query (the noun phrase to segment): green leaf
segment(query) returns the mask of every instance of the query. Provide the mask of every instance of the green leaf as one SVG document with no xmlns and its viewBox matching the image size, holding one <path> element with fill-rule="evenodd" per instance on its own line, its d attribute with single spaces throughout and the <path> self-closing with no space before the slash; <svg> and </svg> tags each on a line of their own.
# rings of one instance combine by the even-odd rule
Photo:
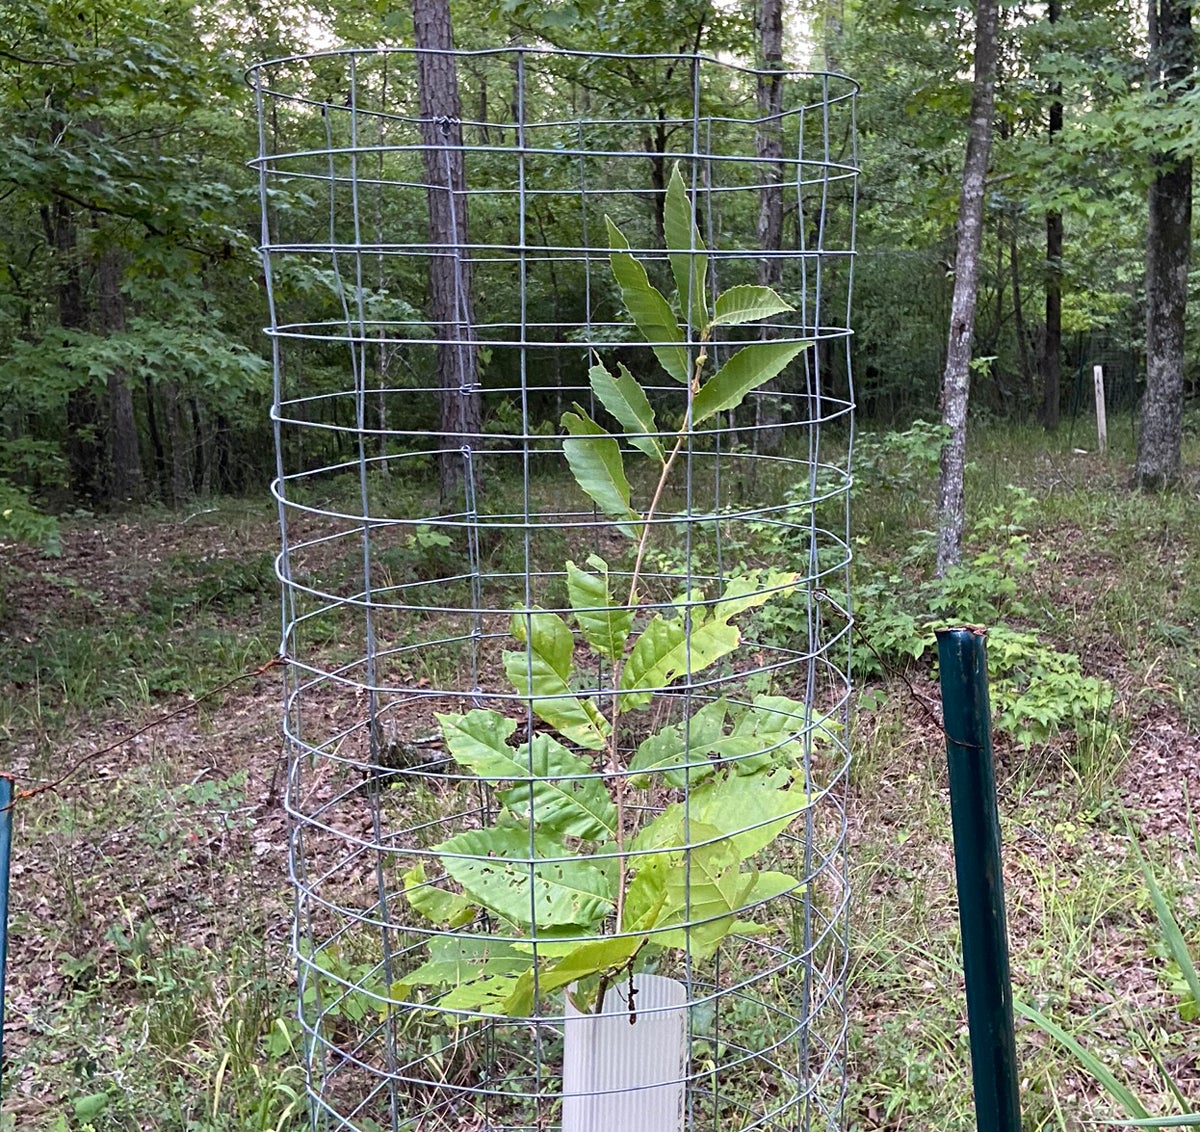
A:
<svg viewBox="0 0 1200 1132">
<path fill-rule="evenodd" d="M 1133 830 L 1129 829 L 1130 837 L 1158 919 L 1161 933 L 1169 951 L 1190 991 L 1193 1002 L 1200 1004 L 1200 977 L 1178 923 L 1149 864 L 1146 860 L 1133 837 Z"/>
<path fill-rule="evenodd" d="M 622 654 L 633 623 L 633 609 L 614 606 L 608 580 L 608 565 L 602 558 L 593 554 L 586 561 L 599 573 L 591 574 L 581 569 L 568 559 L 566 563 L 568 594 L 571 607 L 584 638 L 596 651 L 611 659 L 618 659 Z"/>
<path fill-rule="evenodd" d="M 1078 1062 L 1125 1110 L 1133 1118 L 1143 1120 L 1151 1119 L 1150 1115 L 1135 1095 L 1114 1076 L 1104 1063 L 1087 1050 L 1071 1035 L 1035 1008 L 1018 1000 L 1014 1000 L 1014 1011 L 1033 1023 L 1063 1046 Z"/>
<path fill-rule="evenodd" d="M 684 335 L 667 300 L 650 282 L 645 267 L 628 251 L 629 243 L 610 218 L 606 217 L 611 252 L 610 259 L 611 269 L 621 291 L 623 301 L 644 339 L 649 343 L 664 370 L 674 379 L 686 385 L 690 383 L 690 369 Z"/>
<path fill-rule="evenodd" d="M 532 921 L 538 929 L 558 927 L 593 927 L 611 912 L 614 902 L 610 878 L 592 862 L 574 855 L 562 842 L 545 834 L 535 834 L 532 841 L 527 831 L 504 826 L 459 833 L 436 847 L 448 872 L 478 904 L 514 925 L 529 925 Z"/>
<path fill-rule="evenodd" d="M 703 327 L 707 325 L 706 285 L 707 267 L 707 249 L 694 219 L 694 211 L 677 163 L 672 170 L 665 197 L 664 212 L 664 233 L 666 246 L 678 294 L 681 313 L 692 325 Z"/>
<path fill-rule="evenodd" d="M 738 407 L 749 392 L 762 386 L 779 374 L 810 342 L 767 341 L 747 344 L 731 357 L 697 392 L 692 403 L 692 423 L 695 427 L 717 413 Z"/>
<path fill-rule="evenodd" d="M 741 325 L 796 309 L 769 287 L 756 285 L 737 285 L 723 292 L 716 300 L 713 326 L 724 325 L 728 326 Z"/>
<path fill-rule="evenodd" d="M 619 376 L 614 378 L 602 364 L 592 366 L 589 371 L 589 380 L 594 393 L 604 407 L 620 424 L 629 437 L 629 443 L 661 463 L 665 461 L 665 455 L 657 438 L 654 412 L 643 389 L 624 364 L 618 363 Z"/>
<path fill-rule="evenodd" d="M 82 1122 L 90 1122 L 101 1114 L 107 1106 L 109 1101 L 109 1095 L 104 1091 L 77 1098 L 73 1103 L 73 1108 L 76 1119 Z"/>
<path fill-rule="evenodd" d="M 726 774 L 703 784 L 693 792 L 689 800 L 689 817 L 713 829 L 728 842 L 739 859 L 746 860 L 772 843 L 812 801 L 810 794 L 784 769 L 765 774 L 753 775 Z"/>
<path fill-rule="evenodd" d="M 729 618 L 763 604 L 795 583 L 797 575 L 772 572 L 763 579 L 757 570 L 731 580 L 724 595 L 710 606 L 698 603 L 690 606 L 690 632 L 682 616 L 668 621 L 657 614 L 635 644 L 621 674 L 620 690 L 629 693 L 621 698 L 622 708 L 646 704 L 655 690 L 668 686 L 682 675 L 695 675 L 736 649 L 741 641 L 739 629 L 727 623 Z"/>
<path fill-rule="evenodd" d="M 654 689 L 662 685 L 663 659 L 673 656 L 685 638 L 685 625 L 681 619 L 667 620 L 657 613 L 638 638 L 622 670 L 620 681 L 620 691 L 627 693 L 621 697 L 621 709 L 649 704 Z M 632 691 L 644 688 L 648 690 Z"/>
<path fill-rule="evenodd" d="M 563 440 L 563 450 L 573 476 L 580 487 L 605 514 L 623 521 L 620 530 L 633 538 L 635 530 L 626 523 L 639 517 L 630 507 L 631 490 L 623 468 L 623 460 L 618 442 L 587 416 L 583 409 L 576 404 L 576 412 L 565 412 L 561 419 L 562 425 L 571 435 Z"/>
<path fill-rule="evenodd" d="M 622 932 L 649 932 L 657 924 L 666 900 L 666 879 L 668 871 L 676 866 L 677 858 L 670 854 L 655 853 L 646 855 L 634 855 L 630 862 L 634 875 L 628 887 L 623 911 Z"/>
<path fill-rule="evenodd" d="M 723 698 L 703 706 L 692 715 L 686 726 L 688 742 L 684 742 L 685 726 L 683 722 L 665 727 L 642 741 L 629 765 L 629 770 L 638 774 L 630 780 L 638 789 L 656 785 L 655 773 L 661 773 L 668 784 L 680 788 L 698 783 L 716 768 L 706 757 L 723 737 L 727 706 Z"/>
<path fill-rule="evenodd" d="M 574 639 L 568 626 L 557 614 L 541 611 L 513 615 L 513 636 L 527 646 L 528 652 L 505 651 L 502 656 L 506 674 L 519 694 L 531 697 L 532 711 L 570 741 L 591 750 L 603 750 L 611 727 L 594 703 L 580 699 L 570 687 Z"/>
<path fill-rule="evenodd" d="M 501 792 L 500 799 L 509 810 L 521 816 L 528 815 L 531 806 L 536 825 L 542 830 L 591 841 L 603 841 L 615 836 L 617 824 L 616 809 L 602 779 L 596 776 L 591 765 L 568 750 L 549 735 L 539 734 L 532 739 L 531 767 L 535 780 Z M 522 762 L 526 747 L 515 761 Z"/>
<path fill-rule="evenodd" d="M 438 715 L 447 746 L 458 763 L 485 781 L 514 781 L 519 784 L 500 793 L 501 802 L 518 817 L 528 815 L 532 803 L 535 821 L 542 830 L 590 840 L 601 840 L 616 834 L 616 809 L 601 779 L 596 776 L 590 763 L 567 749 L 550 735 L 539 734 L 515 751 L 504 742 L 516 724 L 491 710 L 476 709 L 464 715 Z"/>
<path fill-rule="evenodd" d="M 798 879 L 788 874 L 772 870 L 758 872 L 753 887 L 745 894 L 743 907 L 750 907 L 768 902 L 788 893 L 791 893 L 803 888 Z"/>
<path fill-rule="evenodd" d="M 484 975 L 519 974 L 531 966 L 531 957 L 516 951 L 511 944 L 485 937 L 453 933 L 428 939 L 428 960 L 401 980 L 407 986 L 457 985 L 470 982 Z"/>
<path fill-rule="evenodd" d="M 655 934 L 654 941 L 663 946 L 688 948 L 696 958 L 710 957 L 731 928 L 734 915 L 745 906 L 747 896 L 756 883 L 757 875 L 754 870 L 742 871 L 731 843 L 726 839 L 691 850 L 689 855 L 690 867 L 669 869 L 666 880 L 666 898 L 661 926 L 681 925 L 679 930 Z M 693 841 L 717 836 L 715 831 L 693 820 L 690 824 L 690 835 Z"/>
<path fill-rule="evenodd" d="M 449 892 L 428 881 L 423 862 L 419 862 L 403 874 L 402 878 L 404 895 L 411 907 L 419 914 L 436 924 L 448 924 L 458 926 L 474 918 L 474 907 L 460 894 Z"/>
</svg>

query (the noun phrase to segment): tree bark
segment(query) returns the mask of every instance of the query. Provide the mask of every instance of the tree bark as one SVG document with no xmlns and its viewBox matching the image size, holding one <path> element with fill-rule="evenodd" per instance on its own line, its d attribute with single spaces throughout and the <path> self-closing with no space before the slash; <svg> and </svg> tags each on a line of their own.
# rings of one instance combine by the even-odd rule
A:
<svg viewBox="0 0 1200 1132">
<path fill-rule="evenodd" d="M 431 316 L 438 339 L 437 360 L 443 451 L 439 461 L 439 488 L 444 505 L 459 497 L 470 451 L 476 447 L 481 430 L 481 419 L 468 242 L 468 218 L 460 100 L 454 59 L 449 0 L 412 0 L 422 141 L 429 217 Z"/>
<path fill-rule="evenodd" d="M 1019 263 L 1019 254 L 1018 223 L 1016 217 L 1012 218 L 1009 240 L 1009 258 L 1012 293 L 1013 322 L 1023 386 L 1023 401 L 1025 396 L 1031 396 L 1034 388 L 1034 366 L 1029 335 L 1025 320 Z"/>
<path fill-rule="evenodd" d="M 1192 159 L 1162 152 L 1154 157 L 1157 172 L 1149 193 L 1146 250 L 1146 388 L 1143 396 L 1134 480 L 1141 490 L 1160 490 L 1179 478 L 1181 457 L 1186 299 L 1191 237 L 1192 191 Z M 1179 98 L 1179 84 L 1190 77 L 1196 56 L 1190 13 L 1190 0 L 1150 0 L 1150 64 L 1152 85 L 1165 87 L 1172 102 Z"/>
<path fill-rule="evenodd" d="M 100 405 L 94 389 L 85 385 L 68 393 L 66 409 L 66 450 L 72 491 L 82 499 L 94 502 L 102 497 L 103 438 Z M 56 291 L 60 327 L 70 330 L 86 330 L 88 320 L 85 302 L 77 226 L 72 204 L 58 198 L 53 204 L 42 209 L 41 216 L 47 241 L 54 250 L 58 275 Z"/>
<path fill-rule="evenodd" d="M 165 381 L 163 385 L 167 430 L 170 449 L 172 506 L 180 508 L 193 497 L 194 459 L 184 420 L 184 398 L 177 383 L 173 381 Z"/>
<path fill-rule="evenodd" d="M 783 106 L 783 23 L 782 0 L 760 0 L 757 20 L 760 49 L 760 73 L 757 79 L 757 101 L 759 121 L 756 131 L 756 148 L 763 185 L 759 193 L 757 232 L 759 246 L 765 254 L 759 261 L 758 279 L 761 285 L 776 287 L 782 278 L 782 262 L 778 255 L 782 247 L 783 211 L 783 129 L 781 117 Z M 777 453 L 781 446 L 783 433 L 779 378 L 765 384 L 755 397 L 755 445 L 758 452 Z M 765 326 L 761 332 L 764 339 L 773 335 Z"/>
<path fill-rule="evenodd" d="M 936 565 L 938 577 L 961 559 L 964 518 L 964 478 L 971 353 L 982 242 L 985 181 L 990 152 L 997 62 L 998 0 L 977 0 L 972 102 L 958 222 L 954 287 L 942 394 L 943 420 L 950 433 L 942 451 L 939 490 L 939 529 Z"/>
<path fill-rule="evenodd" d="M 107 453 L 109 475 L 108 494 L 111 501 L 124 503 L 140 501 L 144 495 L 144 481 L 138 433 L 132 395 L 124 369 L 114 366 L 107 378 Z M 125 329 L 124 299 L 120 289 L 122 270 L 117 250 L 107 247 L 101 254 L 98 266 L 98 309 L 101 330 L 106 334 L 122 333 Z"/>
<path fill-rule="evenodd" d="M 1047 430 L 1056 431 L 1060 419 L 1062 335 L 1062 287 L 1063 221 L 1061 212 L 1052 209 L 1045 215 L 1046 257 L 1044 284 L 1045 300 L 1045 330 L 1041 362 L 1042 392 L 1041 421 Z M 1057 82 L 1053 88 L 1054 100 L 1049 107 L 1048 140 L 1053 147 L 1063 127 L 1062 85 Z M 1059 0 L 1047 0 L 1047 20 L 1052 26 L 1058 22 L 1060 11 Z"/>
</svg>

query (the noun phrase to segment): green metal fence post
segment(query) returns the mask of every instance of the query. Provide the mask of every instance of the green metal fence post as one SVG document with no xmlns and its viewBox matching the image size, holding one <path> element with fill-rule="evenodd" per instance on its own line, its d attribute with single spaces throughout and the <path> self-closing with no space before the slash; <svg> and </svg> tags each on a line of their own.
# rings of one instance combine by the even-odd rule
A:
<svg viewBox="0 0 1200 1132">
<path fill-rule="evenodd" d="M 937 634 L 958 893 L 977 1127 L 980 1132 L 1020 1132 L 1021 1123 L 1011 984 L 988 695 L 985 629 L 969 627 L 939 630 Z"/>
</svg>

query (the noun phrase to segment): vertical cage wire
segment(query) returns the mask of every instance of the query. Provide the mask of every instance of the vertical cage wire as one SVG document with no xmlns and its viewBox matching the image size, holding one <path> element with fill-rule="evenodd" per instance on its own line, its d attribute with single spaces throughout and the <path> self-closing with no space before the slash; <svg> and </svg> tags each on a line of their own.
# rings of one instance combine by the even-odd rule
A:
<svg viewBox="0 0 1200 1132">
<path fill-rule="evenodd" d="M 272 61 L 251 70 L 259 110 L 262 247 L 273 349 L 287 752 L 299 1013 L 315 1129 L 563 1128 L 564 998 L 585 992 L 548 983 L 564 947 L 621 936 L 610 892 L 659 867 L 681 910 L 646 935 L 620 973 L 599 976 L 596 1004 L 637 968 L 683 984 L 686 1040 L 678 1083 L 682 1126 L 691 1129 L 840 1129 L 844 1094 L 848 886 L 844 861 L 850 650 L 848 518 L 853 395 L 849 348 L 856 167 L 853 83 L 837 74 L 755 70 L 703 56 L 581 54 L 516 47 L 484 52 L 344 51 Z M 703 290 L 675 300 L 688 367 L 706 350 L 709 376 L 748 342 L 793 344 L 776 378 L 690 430 L 688 381 L 672 380 L 625 304 L 611 262 L 610 221 L 665 295 L 676 269 L 664 249 L 671 179 L 682 181 L 694 230 L 682 262 L 704 265 Z M 630 614 L 630 642 L 657 620 L 681 634 L 679 664 L 636 688 L 646 702 L 622 711 L 613 662 L 583 641 L 568 571 L 603 558 L 617 596 L 601 612 Z M 636 523 L 614 517 L 571 476 L 561 421 L 574 411 L 606 424 L 628 466 Z M 554 868 L 588 867 L 609 886 L 595 913 L 559 927 L 536 905 Z M 618 798 L 618 832 L 565 835 L 547 855 L 545 796 L 600 798 Z M 635 374 L 659 422 L 642 433 L 617 425 L 598 402 L 590 368 Z M 704 811 L 712 790 L 741 776 L 794 800 L 782 820 Z M 706 334 L 701 325 L 717 294 L 768 283 L 790 308 Z M 452 744 L 450 720 L 490 720 L 489 742 L 521 765 L 482 773 Z M 701 906 L 718 848 L 754 847 L 716 881 L 740 878 L 743 906 L 722 917 Z M 557 700 L 539 684 L 539 626 L 571 628 L 560 665 L 571 671 Z M 473 900 L 469 881 L 494 868 L 531 903 L 528 918 Z M 702 631 L 733 592 L 754 596 L 736 608 L 737 646 L 711 660 Z M 424 101 L 432 56 L 452 68 L 458 107 Z M 655 478 L 636 463 L 653 447 L 679 454 L 651 509 Z M 682 742 L 683 758 L 655 764 L 640 748 L 652 734 Z M 564 699 L 593 713 L 573 731 L 547 724 Z M 647 847 L 637 837 L 664 813 L 680 815 L 676 833 Z M 571 761 L 575 777 L 534 765 L 538 749 Z M 782 83 L 777 112 L 760 112 L 759 83 Z M 506 998 L 520 969 L 533 991 Z"/>
</svg>

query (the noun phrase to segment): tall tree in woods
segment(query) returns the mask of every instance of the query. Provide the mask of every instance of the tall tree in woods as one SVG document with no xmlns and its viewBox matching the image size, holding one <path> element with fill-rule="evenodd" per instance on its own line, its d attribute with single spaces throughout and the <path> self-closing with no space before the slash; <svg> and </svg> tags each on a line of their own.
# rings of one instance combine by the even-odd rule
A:
<svg viewBox="0 0 1200 1132">
<path fill-rule="evenodd" d="M 1052 207 L 1045 214 L 1045 235 L 1046 261 L 1044 281 L 1045 309 L 1045 324 L 1040 364 L 1042 383 L 1041 421 L 1046 429 L 1052 431 L 1058 427 L 1060 412 L 1061 390 L 1062 318 L 1062 265 L 1064 226 L 1062 211 Z M 1052 85 L 1047 134 L 1049 143 L 1053 146 L 1063 129 L 1062 82 L 1057 80 Z M 1047 23 L 1053 28 L 1059 21 L 1060 9 L 1059 0 L 1048 0 L 1046 12 Z"/>
<path fill-rule="evenodd" d="M 939 577 L 960 560 L 964 519 L 964 479 L 970 367 L 983 231 L 984 193 L 991 145 L 998 46 L 998 0 L 976 0 L 974 70 L 969 130 L 958 217 L 954 285 L 942 396 L 942 418 L 950 433 L 942 449 L 939 486 L 939 529 L 936 564 Z"/>
<path fill-rule="evenodd" d="M 760 72 L 757 79 L 757 103 L 759 118 L 756 134 L 757 155 L 763 163 L 764 182 L 760 191 L 757 225 L 758 245 L 766 254 L 759 261 L 758 280 L 763 286 L 778 287 L 782 276 L 782 263 L 778 255 L 782 247 L 783 205 L 782 183 L 783 131 L 782 113 L 783 105 L 783 23 L 782 0 L 758 0 L 757 27 Z M 755 399 L 757 450 L 768 453 L 778 452 L 782 438 L 779 382 L 777 378 L 766 384 Z M 766 337 L 771 331 L 765 327 L 762 332 Z"/>
<path fill-rule="evenodd" d="M 1144 490 L 1159 490 L 1179 477 L 1181 455 L 1184 359 L 1184 335 L 1191 233 L 1192 195 L 1192 158 L 1166 149 L 1154 155 L 1155 175 L 1149 191 L 1146 245 L 1146 387 L 1142 403 L 1135 475 L 1136 484 Z M 1168 104 L 1176 103 L 1192 78 L 1197 56 L 1191 19 L 1191 0 L 1151 0 L 1149 10 L 1149 84 L 1161 91 Z"/>
<path fill-rule="evenodd" d="M 467 256 L 468 220 L 460 99 L 453 50 L 452 24 L 448 0 L 412 0 L 419 103 L 429 218 L 431 316 L 438 340 L 437 359 L 441 429 L 444 447 L 439 466 L 439 486 L 443 504 L 451 503 L 463 482 L 465 461 L 461 450 L 481 431 L 481 412 L 477 384 L 477 350 L 472 340 L 474 321 L 471 288 L 471 265 Z"/>
</svg>

